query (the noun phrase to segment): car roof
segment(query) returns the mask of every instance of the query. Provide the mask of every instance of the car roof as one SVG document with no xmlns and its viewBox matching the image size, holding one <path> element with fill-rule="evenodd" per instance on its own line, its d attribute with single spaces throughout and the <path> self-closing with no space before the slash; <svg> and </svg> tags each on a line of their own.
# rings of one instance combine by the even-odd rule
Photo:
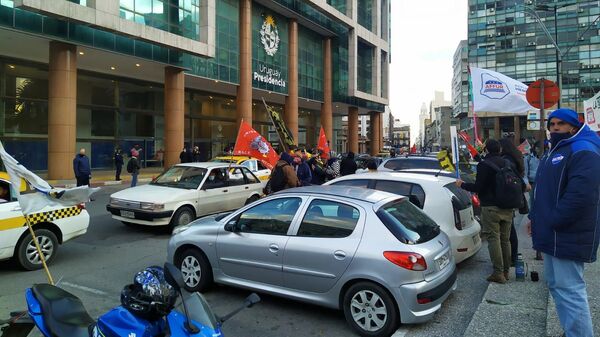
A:
<svg viewBox="0 0 600 337">
<path fill-rule="evenodd" d="M 343 197 L 363 201 L 374 204 L 391 198 L 396 199 L 400 196 L 398 195 L 381 191 L 359 187 L 341 186 L 319 185 L 314 185 L 312 186 L 300 187 L 283 190 L 276 193 L 276 195 L 297 193 L 302 194 L 309 194 L 330 196 Z"/>
<path fill-rule="evenodd" d="M 418 159 L 422 159 L 434 161 L 438 161 L 439 160 L 435 157 L 432 157 L 420 155 L 410 155 L 408 156 L 398 156 L 391 158 L 387 158 L 388 161 L 397 160 L 403 160 Z"/>
<path fill-rule="evenodd" d="M 233 160 L 240 161 L 244 160 L 253 159 L 253 157 L 247 156 L 240 156 L 234 155 L 236 156 L 218 156 L 212 159 L 227 160 Z"/>
<path fill-rule="evenodd" d="M 241 167 L 240 165 L 234 164 L 215 162 L 194 162 L 192 163 L 185 163 L 177 164 L 174 166 L 185 167 L 193 167 L 209 169 L 213 168 L 226 167 Z"/>
<path fill-rule="evenodd" d="M 340 180 L 349 180 L 368 179 L 391 180 L 398 179 L 403 181 L 414 182 L 437 182 L 445 184 L 450 183 L 456 180 L 456 178 L 446 176 L 438 175 L 437 177 L 433 174 L 429 174 L 429 172 L 418 173 L 414 172 L 392 171 L 386 171 L 382 172 L 374 172 L 354 174 L 341 177 L 337 179 L 333 180 L 333 182 Z M 436 172 L 436 170 L 430 170 Z"/>
</svg>

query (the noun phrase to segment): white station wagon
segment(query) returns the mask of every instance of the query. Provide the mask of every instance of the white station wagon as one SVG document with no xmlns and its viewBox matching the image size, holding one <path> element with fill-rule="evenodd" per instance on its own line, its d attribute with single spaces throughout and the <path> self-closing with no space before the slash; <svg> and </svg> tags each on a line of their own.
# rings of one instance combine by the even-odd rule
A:
<svg viewBox="0 0 600 337">
<path fill-rule="evenodd" d="M 106 207 L 114 219 L 121 221 L 126 224 L 135 224 L 153 226 L 169 226 L 173 228 L 186 224 L 201 216 L 235 209 L 259 199 L 264 185 L 248 168 L 238 165 L 206 162 L 179 164 L 171 167 L 147 185 L 133 187 L 112 194 L 109 203 Z"/>
</svg>

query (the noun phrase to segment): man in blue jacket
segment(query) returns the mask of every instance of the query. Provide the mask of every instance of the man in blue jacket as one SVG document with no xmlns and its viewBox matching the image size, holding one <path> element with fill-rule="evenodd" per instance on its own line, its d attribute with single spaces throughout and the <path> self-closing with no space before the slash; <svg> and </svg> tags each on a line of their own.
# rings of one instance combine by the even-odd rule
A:
<svg viewBox="0 0 600 337">
<path fill-rule="evenodd" d="M 89 158 L 85 154 L 85 148 L 81 148 L 78 155 L 74 158 L 73 163 L 73 168 L 74 172 L 77 182 L 77 186 L 89 185 L 89 181 L 91 177 L 91 172 Z"/>
<path fill-rule="evenodd" d="M 596 262 L 600 234 L 600 138 L 587 126 L 580 123 L 576 112 L 569 109 L 558 109 L 548 116 L 548 128 L 551 133 L 551 150 L 541 159 L 537 173 L 534 203 L 529 215 L 534 249 L 544 253 L 545 278 L 556 305 L 558 315 L 566 336 L 593 337 L 591 316 L 587 298 L 586 285 L 583 275 L 584 263 Z"/>
</svg>

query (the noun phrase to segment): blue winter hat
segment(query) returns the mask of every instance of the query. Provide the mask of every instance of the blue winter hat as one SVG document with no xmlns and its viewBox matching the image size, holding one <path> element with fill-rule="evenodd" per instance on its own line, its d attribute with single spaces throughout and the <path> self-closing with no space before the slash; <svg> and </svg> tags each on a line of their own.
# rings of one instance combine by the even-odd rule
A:
<svg viewBox="0 0 600 337">
<path fill-rule="evenodd" d="M 285 161 L 289 164 L 291 165 L 293 161 L 293 157 L 289 154 L 286 152 L 282 152 L 280 158 L 280 159 Z"/>
<path fill-rule="evenodd" d="M 547 129 L 551 128 L 550 127 L 550 122 L 552 118 L 558 118 L 578 128 L 582 126 L 578 118 L 578 115 L 576 111 L 566 108 L 562 108 L 554 111 L 548 116 L 547 123 Z"/>
</svg>

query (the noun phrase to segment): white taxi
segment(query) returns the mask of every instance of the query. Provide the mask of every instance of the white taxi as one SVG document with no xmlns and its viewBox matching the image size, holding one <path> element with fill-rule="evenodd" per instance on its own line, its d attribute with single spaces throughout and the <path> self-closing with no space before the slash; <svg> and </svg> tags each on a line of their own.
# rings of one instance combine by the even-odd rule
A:
<svg viewBox="0 0 600 337">
<path fill-rule="evenodd" d="M 42 263 L 39 255 L 27 226 L 26 221 L 16 198 L 16 194 L 11 185 L 8 175 L 4 172 L 0 172 L 0 190 L 9 192 L 4 196 L 0 196 L 0 260 L 14 259 L 21 267 L 27 270 L 33 270 L 42 268 Z M 63 243 L 86 233 L 90 218 L 83 204 L 71 207 L 47 207 L 36 213 L 28 216 L 47 263 L 51 262 L 56 256 L 59 244 Z M 25 192 L 28 184 L 22 183 L 21 192 Z"/>
<path fill-rule="evenodd" d="M 168 226 L 172 229 L 178 226 L 186 224 L 201 216 L 235 209 L 259 199 L 265 183 L 260 181 L 248 168 L 240 165 L 228 164 L 213 162 L 179 164 L 171 167 L 147 185 L 133 187 L 112 194 L 106 209 L 112 214 L 112 218 L 127 224 L 135 224 L 153 226 Z"/>
</svg>

